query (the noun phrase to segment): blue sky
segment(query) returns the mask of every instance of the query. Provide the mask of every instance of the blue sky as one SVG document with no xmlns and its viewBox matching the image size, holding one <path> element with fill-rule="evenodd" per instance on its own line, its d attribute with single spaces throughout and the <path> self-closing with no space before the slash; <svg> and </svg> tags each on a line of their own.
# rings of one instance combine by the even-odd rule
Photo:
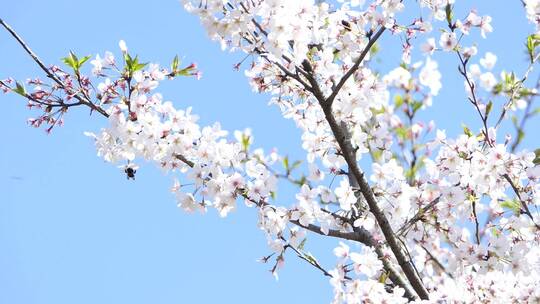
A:
<svg viewBox="0 0 540 304">
<path fill-rule="evenodd" d="M 26 119 L 33 114 L 26 109 L 24 100 L 12 95 L 0 95 L 2 109 L 0 159 L 0 303 L 133 303 L 291 303 L 328 303 L 332 297 L 327 278 L 292 255 L 287 256 L 286 264 L 277 283 L 267 270 L 271 267 L 254 261 L 269 252 L 263 233 L 256 228 L 256 212 L 243 206 L 224 220 L 212 212 L 204 216 L 186 214 L 175 206 L 174 198 L 169 192 L 172 179 L 151 166 L 143 166 L 135 181 L 127 181 L 120 170 L 97 157 L 91 140 L 82 135 L 84 131 L 98 130 L 106 121 L 81 109 L 75 109 L 66 118 L 66 126 L 48 135 L 41 129 L 27 127 Z M 79 54 L 95 54 L 110 50 L 118 54 L 118 40 L 125 39 L 131 52 L 140 54 L 144 60 L 166 64 L 178 53 L 186 63 L 197 62 L 204 75 L 201 80 L 181 79 L 164 84 L 160 91 L 180 109 L 191 105 L 205 125 L 219 120 L 227 131 L 252 127 L 255 137 L 255 146 L 268 150 L 274 147 L 296 159 L 303 157 L 298 132 L 292 121 L 282 119 L 277 108 L 267 106 L 268 96 L 253 93 L 242 73 L 231 68 L 244 56 L 221 52 L 219 45 L 209 40 L 196 18 L 184 12 L 178 1 L 67 1 L 18 0 L 4 2 L 0 17 L 12 25 L 47 64 L 60 64 L 59 59 L 72 50 Z M 522 44 L 525 36 L 533 30 L 524 17 L 520 1 L 495 1 L 481 0 L 476 7 L 480 13 L 492 15 L 495 32 L 485 40 L 477 39 L 480 52 L 491 51 L 499 56 L 498 67 L 515 68 L 520 75 L 525 68 Z M 464 97 L 462 80 L 457 73 L 456 57 L 446 54 L 436 54 L 442 69 L 444 87 L 429 113 L 451 135 L 461 130 L 461 122 L 477 127 L 477 119 Z M 24 79 L 42 74 L 7 33 L 0 30 L 0 79 L 9 76 Z M 336 261 L 327 254 L 337 242 L 312 236 L 306 245 L 330 269 Z M 387 37 L 381 41 L 385 63 L 380 68 L 399 64 L 399 45 Z M 291 193 L 280 194 L 285 206 L 293 202 Z M 531 149 L 540 144 L 538 138 L 530 137 L 526 143 Z M 458 1 L 458 5 L 468 6 L 471 1 Z M 529 130 L 539 127 L 537 122 L 530 125 Z"/>
</svg>

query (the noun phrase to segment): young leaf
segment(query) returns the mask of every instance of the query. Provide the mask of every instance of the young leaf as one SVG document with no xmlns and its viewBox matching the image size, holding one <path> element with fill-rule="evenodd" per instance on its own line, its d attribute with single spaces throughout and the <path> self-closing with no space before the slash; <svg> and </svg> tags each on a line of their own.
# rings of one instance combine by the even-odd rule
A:
<svg viewBox="0 0 540 304">
<path fill-rule="evenodd" d="M 509 209 L 515 213 L 515 214 L 519 214 L 521 206 L 518 200 L 514 199 L 512 200 L 508 200 L 501 202 L 501 207 Z"/>
<path fill-rule="evenodd" d="M 26 96 L 26 90 L 24 86 L 24 85 L 17 81 L 16 84 L 16 88 L 11 90 L 18 94 L 22 96 Z"/>
<path fill-rule="evenodd" d="M 83 64 L 88 61 L 91 57 L 91 55 L 89 55 L 84 57 L 78 61 L 78 68 L 82 67 Z"/>
<path fill-rule="evenodd" d="M 535 160 L 534 158 L 533 162 L 535 165 L 539 165 L 540 163 L 540 148 L 534 151 L 535 155 Z"/>
<path fill-rule="evenodd" d="M 303 253 L 305 258 L 312 264 L 314 265 L 318 264 L 316 259 L 311 253 L 307 252 L 306 252 L 304 253 Z"/>
<path fill-rule="evenodd" d="M 298 160 L 296 161 L 292 164 L 290 170 L 291 168 L 291 171 L 297 168 L 301 165 L 302 161 Z"/>
<path fill-rule="evenodd" d="M 308 237 L 304 238 L 298 246 L 297 248 L 300 252 L 301 251 L 303 250 L 307 240 L 307 238 Z"/>
<path fill-rule="evenodd" d="M 77 70 L 79 61 L 76 55 L 71 51 L 70 52 L 67 57 L 62 58 L 61 60 L 68 66 L 75 70 Z"/>
<path fill-rule="evenodd" d="M 472 137 L 473 135 L 473 134 L 469 128 L 467 128 L 469 127 L 463 124 L 462 126 L 463 128 L 464 134 L 468 136 L 468 137 Z"/>
<path fill-rule="evenodd" d="M 527 36 L 526 49 L 527 47 L 527 54 L 528 52 L 530 62 L 532 63 L 534 62 L 535 54 L 535 50 L 540 44 L 540 35 L 534 34 Z"/>
<path fill-rule="evenodd" d="M 171 65 L 171 69 L 172 73 L 176 73 L 180 64 L 180 59 L 179 61 L 178 55 L 176 55 L 173 60 Z"/>
<path fill-rule="evenodd" d="M 450 25 L 452 24 L 453 14 L 452 7 L 449 2 L 445 8 L 446 19 L 448 24 Z"/>
<path fill-rule="evenodd" d="M 488 117 L 491 111 L 493 106 L 493 102 L 490 100 L 486 107 L 485 114 L 486 112 L 485 116 Z"/>
<path fill-rule="evenodd" d="M 413 109 L 413 113 L 415 113 L 421 108 L 423 104 L 422 102 L 414 101 L 413 101 L 412 105 Z"/>
<path fill-rule="evenodd" d="M 400 95 L 395 95 L 394 100 L 395 107 L 397 108 L 401 107 L 401 104 L 402 106 L 404 101 L 402 96 Z"/>
</svg>

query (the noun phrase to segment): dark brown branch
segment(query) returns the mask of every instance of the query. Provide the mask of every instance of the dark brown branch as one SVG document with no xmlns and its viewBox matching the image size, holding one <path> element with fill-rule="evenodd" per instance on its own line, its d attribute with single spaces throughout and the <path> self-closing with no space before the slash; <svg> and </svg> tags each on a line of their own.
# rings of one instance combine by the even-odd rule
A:
<svg viewBox="0 0 540 304">
<path fill-rule="evenodd" d="M 479 223 L 476 208 L 476 200 L 473 200 L 472 204 L 472 208 L 473 216 L 475 223 L 475 236 L 477 245 L 480 245 L 480 239 L 479 232 L 480 228 L 479 227 Z"/>
<path fill-rule="evenodd" d="M 301 83 L 305 89 L 312 93 L 321 105 L 329 123 L 342 151 L 347 155 L 346 160 L 349 168 L 355 167 L 352 171 L 354 175 L 360 181 L 360 188 L 367 201 L 371 211 L 375 216 L 386 238 L 388 243 L 400 265 L 415 291 L 423 299 L 428 299 L 428 294 L 420 279 L 418 278 L 414 269 L 401 250 L 400 246 L 397 241 L 386 216 L 382 213 L 377 204 L 372 191 L 360 170 L 359 170 L 353 157 L 348 154 L 353 151 L 352 147 L 345 147 L 345 138 L 335 120 L 332 113 L 331 108 L 332 103 L 341 88 L 349 78 L 354 74 L 377 39 L 381 36 L 385 29 L 382 26 L 370 40 L 353 66 L 341 79 L 334 89 L 331 95 L 326 99 L 321 90 L 317 81 L 313 75 L 313 70 L 309 62 L 305 59 L 301 66 L 306 73 L 304 74 L 310 84 L 309 88 Z M 337 133 L 335 129 L 339 129 Z M 332 120 L 333 124 L 329 121 Z M 406 286 L 405 284 L 400 286 Z"/>
<path fill-rule="evenodd" d="M 341 89 L 349 78 L 356 72 L 376 41 L 381 37 L 386 28 L 382 26 L 369 40 L 367 44 L 360 55 L 356 60 L 354 64 L 342 77 L 333 90 L 331 95 L 327 98 L 325 102 L 327 106 L 331 106 L 334 100 L 338 94 Z"/>
<path fill-rule="evenodd" d="M 296 220 L 290 220 L 291 223 L 305 229 L 323 236 L 329 236 L 346 240 L 355 241 L 374 248 L 379 258 L 382 262 L 385 270 L 388 272 L 390 280 L 397 286 L 399 286 L 405 290 L 405 295 L 408 299 L 413 300 L 416 298 L 409 286 L 399 273 L 399 271 L 395 269 L 382 250 L 379 243 L 374 239 L 370 232 L 362 228 L 355 228 L 355 232 L 342 232 L 338 230 L 329 229 L 328 234 L 324 233 L 320 227 L 312 224 L 305 226 Z M 192 167 L 196 164 L 183 156 L 177 154 L 175 157 L 190 167 Z M 252 201 L 248 196 L 241 191 L 243 198 Z M 263 202 L 256 202 L 259 206 L 267 204 Z M 341 220 L 344 220 L 338 215 L 334 215 Z"/>
<path fill-rule="evenodd" d="M 290 221 L 291 223 L 310 231 L 325 236 L 329 236 L 337 238 L 359 242 L 367 246 L 373 247 L 378 257 L 381 261 L 385 270 L 389 275 L 390 280 L 397 286 L 402 287 L 405 291 L 405 296 L 410 300 L 414 300 L 416 297 L 405 280 L 402 277 L 399 272 L 392 264 L 385 255 L 380 245 L 373 237 L 370 232 L 362 228 L 355 228 L 355 232 L 343 232 L 330 229 L 326 235 L 320 227 L 311 224 L 307 226 L 302 225 L 297 221 Z"/>
<path fill-rule="evenodd" d="M 351 143 L 347 140 L 346 136 L 336 120 L 332 112 L 331 106 L 327 106 L 324 100 L 319 100 L 327 121 L 329 124 L 349 168 L 349 172 L 351 172 L 359 183 L 360 190 L 366 200 L 369 207 L 370 211 L 374 216 L 385 237 L 386 241 L 396 258 L 405 275 L 420 298 L 426 300 L 430 298 L 421 280 L 417 275 L 411 263 L 404 254 L 393 230 L 385 214 L 379 207 L 376 198 L 363 173 L 358 166 Z"/>
</svg>

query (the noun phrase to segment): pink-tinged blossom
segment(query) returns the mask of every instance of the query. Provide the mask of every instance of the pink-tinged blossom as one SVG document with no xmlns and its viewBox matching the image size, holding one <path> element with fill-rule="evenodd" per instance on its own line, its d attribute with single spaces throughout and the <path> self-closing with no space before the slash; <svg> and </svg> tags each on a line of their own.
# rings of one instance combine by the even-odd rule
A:
<svg viewBox="0 0 540 304">
<path fill-rule="evenodd" d="M 344 176 L 351 173 L 344 156 L 350 157 L 365 171 L 376 202 L 413 262 L 433 302 L 495 302 L 522 303 L 538 301 L 539 255 L 537 224 L 540 202 L 540 171 L 531 152 L 511 152 L 510 140 L 487 119 L 486 125 L 453 137 L 415 115 L 429 106 L 442 87 L 438 63 L 431 58 L 437 48 L 435 38 L 429 38 L 420 50 L 426 55 L 424 63 L 408 63 L 416 54 L 412 41 L 425 41 L 428 32 L 441 26 L 446 29 L 437 42 L 441 49 L 462 55 L 461 70 L 467 76 L 466 87 L 475 112 L 487 116 L 488 102 L 497 83 L 493 70 L 497 57 L 489 52 L 476 63 L 472 63 L 478 51 L 476 46 L 464 47 L 475 29 L 483 36 L 492 31 L 491 18 L 472 11 L 462 19 L 446 20 L 446 9 L 453 9 L 454 0 L 422 0 L 418 2 L 428 13 L 407 23 L 399 24 L 395 17 L 407 4 L 402 1 L 339 1 L 340 7 L 311 0 L 285 1 L 256 1 L 224 4 L 222 0 L 196 1 L 183 0 L 185 8 L 199 17 L 209 36 L 225 49 L 249 53 L 249 63 L 240 63 L 254 91 L 267 93 L 286 119 L 291 119 L 300 131 L 308 166 L 282 169 L 284 158 L 275 150 L 252 149 L 253 135 L 250 129 L 229 133 L 217 123 L 203 127 L 190 108 L 180 109 L 155 91 L 163 80 L 174 77 L 175 72 L 151 63 L 124 77 L 112 54 L 98 55 L 91 62 L 96 83 L 83 75 L 79 81 L 59 67 L 50 67 L 52 72 L 66 82 L 65 99 L 72 102 L 78 89 L 100 99 L 96 104 L 109 116 L 106 127 L 95 133 L 85 133 L 94 140 L 98 156 L 124 169 L 143 160 L 153 163 L 174 178 L 173 190 L 179 208 L 189 212 L 215 210 L 220 217 L 228 216 L 242 202 L 258 213 L 258 226 L 266 236 L 275 262 L 272 272 L 276 275 L 291 247 L 302 247 L 308 228 L 322 235 L 367 233 L 378 246 L 376 251 L 365 244 L 352 248 L 342 242 L 335 250 L 337 266 L 329 272 L 335 303 L 406 303 L 402 287 L 391 287 L 382 259 L 399 269 L 381 228 L 380 221 L 370 210 L 357 184 Z M 345 82 L 333 101 L 331 112 L 353 150 L 348 156 L 336 139 L 327 118 L 328 113 L 298 79 L 309 84 L 311 74 L 323 96 L 330 96 L 339 81 L 357 60 L 372 37 L 382 27 L 386 27 L 385 33 L 402 39 L 404 64 L 392 67 L 383 75 L 373 69 L 373 53 L 368 52 L 356 71 Z M 49 93 L 47 85 L 38 80 L 29 80 L 30 92 L 38 101 L 46 100 Z M 301 186 L 292 201 L 278 193 L 278 179 Z M 49 117 L 45 106 L 44 115 L 28 120 L 35 127 L 62 122 L 62 117 Z M 527 18 L 538 26 L 539 1 L 526 0 Z M 511 96 L 510 110 L 528 107 L 526 97 Z M 187 75 L 199 75 L 194 64 L 180 70 Z M 475 231 L 478 219 L 489 219 L 482 231 Z M 9 93 L 14 81 L 6 80 L 0 89 Z M 120 40 L 121 58 L 127 58 L 128 47 Z M 42 109 L 41 104 L 30 100 L 28 107 Z M 373 159 L 371 171 L 366 165 Z"/>
<path fill-rule="evenodd" d="M 444 51 L 452 51 L 457 45 L 457 41 L 455 33 L 451 32 L 443 32 L 440 37 L 439 44 Z"/>
<path fill-rule="evenodd" d="M 421 47 L 422 52 L 430 56 L 433 55 L 433 54 L 436 49 L 435 39 L 433 38 L 429 38 Z"/>
</svg>

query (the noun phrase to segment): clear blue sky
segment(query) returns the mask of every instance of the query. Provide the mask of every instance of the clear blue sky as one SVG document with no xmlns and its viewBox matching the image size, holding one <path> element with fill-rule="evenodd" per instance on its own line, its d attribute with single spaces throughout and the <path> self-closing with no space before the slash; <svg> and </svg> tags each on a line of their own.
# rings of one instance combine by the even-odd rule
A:
<svg viewBox="0 0 540 304">
<path fill-rule="evenodd" d="M 256 259 L 269 253 L 263 233 L 256 228 L 256 212 L 242 206 L 226 219 L 220 219 L 214 211 L 204 216 L 186 214 L 176 207 L 174 198 L 169 192 L 172 179 L 151 166 L 143 166 L 135 181 L 127 181 L 120 170 L 96 157 L 93 141 L 82 135 L 83 131 L 99 129 L 106 122 L 96 116 L 89 117 L 87 110 L 77 109 L 66 116 L 66 126 L 48 135 L 41 129 L 31 129 L 25 120 L 33 114 L 26 109 L 24 100 L 12 95 L 0 95 L 2 139 L 0 145 L 0 303 L 20 304 L 109 303 L 328 303 L 332 296 L 328 279 L 292 255 L 287 256 L 286 265 L 277 283 L 267 271 L 271 266 L 255 263 Z M 256 147 L 275 148 L 296 158 L 304 157 L 299 142 L 300 133 L 291 121 L 282 119 L 277 108 L 267 106 L 268 97 L 252 93 L 242 72 L 233 71 L 232 66 L 242 58 L 241 54 L 223 53 L 218 45 L 209 40 L 196 18 L 185 13 L 178 1 L 60 1 L 5 0 L 0 15 L 17 30 L 46 63 L 57 63 L 70 49 L 79 54 L 95 54 L 110 50 L 118 53 L 118 40 L 125 39 L 131 52 L 140 54 L 144 60 L 168 64 L 177 53 L 187 62 L 196 61 L 203 72 L 203 80 L 181 79 L 162 86 L 163 95 L 181 108 L 192 105 L 204 124 L 220 121 L 225 129 L 232 130 L 253 127 Z M 493 15 L 495 32 L 486 40 L 478 40 L 480 52 L 491 51 L 499 55 L 498 67 L 516 68 L 521 75 L 524 65 L 522 42 L 532 28 L 526 21 L 519 1 L 493 1 L 481 0 L 477 6 L 481 14 Z M 450 136 L 459 131 L 461 122 L 476 126 L 477 119 L 464 97 L 462 79 L 458 77 L 454 55 L 440 54 L 444 86 L 431 111 L 441 128 L 448 128 Z M 42 74 L 8 34 L 0 30 L 0 78 L 11 76 L 21 80 Z M 336 261 L 328 255 L 336 241 L 321 241 L 315 235 L 308 240 L 308 247 L 330 269 Z M 385 38 L 381 43 L 389 64 L 399 64 L 398 45 Z M 292 192 L 279 195 L 285 206 L 293 202 Z M 540 145 L 537 137 L 526 142 L 531 147 Z M 473 1 L 457 1 L 461 7 Z M 528 129 L 539 128 L 537 122 Z"/>
</svg>

